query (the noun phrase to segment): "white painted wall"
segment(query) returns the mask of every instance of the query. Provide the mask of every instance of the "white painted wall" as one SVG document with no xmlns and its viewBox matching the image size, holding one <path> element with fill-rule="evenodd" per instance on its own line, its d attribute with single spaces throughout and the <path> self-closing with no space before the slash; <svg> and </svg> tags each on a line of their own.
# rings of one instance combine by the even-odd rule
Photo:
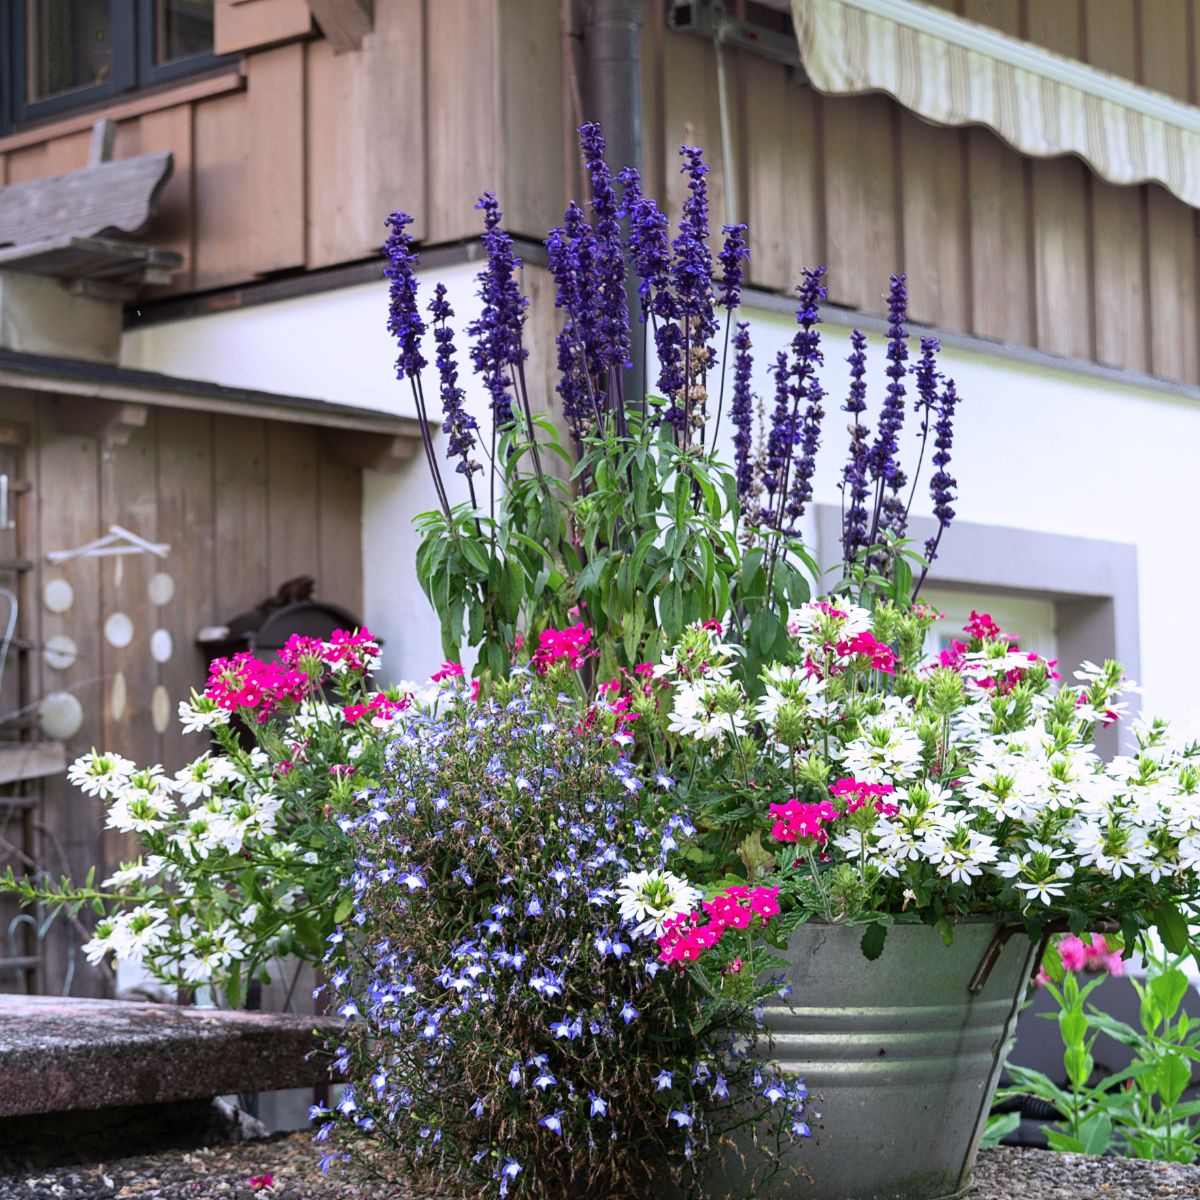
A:
<svg viewBox="0 0 1200 1200">
<path fill-rule="evenodd" d="M 1199 654 L 1189 633 L 1190 597 L 1200 594 L 1200 564 L 1192 518 L 1200 509 L 1200 471 L 1194 466 L 1200 444 L 1200 405 L 1171 395 L 981 353 L 953 350 L 942 354 L 943 367 L 957 379 L 962 400 L 952 467 L 961 484 L 958 511 L 962 519 L 1138 545 L 1142 677 L 1146 707 L 1178 718 L 1191 713 Z M 387 294 L 382 282 L 132 331 L 126 335 L 122 360 L 129 366 L 412 414 L 412 400 L 392 374 L 394 352 L 385 330 Z M 394 475 L 368 475 L 365 486 L 366 619 L 388 640 L 387 666 L 395 676 L 421 678 L 442 660 L 432 613 L 414 581 L 412 514 L 434 505 L 424 462 L 419 456 Z M 836 503 L 848 419 L 836 410 L 846 393 L 848 328 L 828 326 L 825 379 L 830 396 L 816 500 Z M 756 383 L 770 409 L 772 384 L 765 368 L 795 329 L 783 314 L 750 313 L 758 367 Z M 476 310 L 472 265 L 442 270 L 462 327 Z M 871 336 L 870 404 L 876 410 L 885 385 L 882 337 Z M 481 393 L 464 370 L 475 411 L 483 412 Z M 915 461 L 915 429 L 903 431 L 904 451 Z M 929 512 L 928 494 L 919 492 L 914 511 Z M 437 395 L 431 371 L 425 394 Z"/>
</svg>

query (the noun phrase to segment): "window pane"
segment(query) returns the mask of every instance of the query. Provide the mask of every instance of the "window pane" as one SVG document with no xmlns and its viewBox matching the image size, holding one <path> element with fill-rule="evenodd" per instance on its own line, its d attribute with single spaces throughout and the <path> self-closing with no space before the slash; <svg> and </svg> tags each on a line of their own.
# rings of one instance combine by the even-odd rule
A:
<svg viewBox="0 0 1200 1200">
<path fill-rule="evenodd" d="M 156 0 L 156 53 L 155 60 L 158 65 L 213 52 L 213 0 Z"/>
<path fill-rule="evenodd" d="M 112 74 L 113 62 L 111 0 L 27 0 L 29 100 L 38 100 L 108 81 Z"/>
</svg>

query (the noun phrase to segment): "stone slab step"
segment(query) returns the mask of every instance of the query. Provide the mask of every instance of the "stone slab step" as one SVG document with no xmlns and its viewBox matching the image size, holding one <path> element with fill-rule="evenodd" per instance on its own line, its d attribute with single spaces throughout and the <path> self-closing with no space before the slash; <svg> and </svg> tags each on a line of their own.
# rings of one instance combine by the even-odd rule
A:
<svg viewBox="0 0 1200 1200">
<path fill-rule="evenodd" d="M 219 1095 L 310 1086 L 329 1082 L 328 1065 L 318 1051 L 325 1035 L 336 1032 L 343 1024 L 336 1019 L 132 1002 L 0 994 L 0 1118 L 206 1098 Z"/>
</svg>

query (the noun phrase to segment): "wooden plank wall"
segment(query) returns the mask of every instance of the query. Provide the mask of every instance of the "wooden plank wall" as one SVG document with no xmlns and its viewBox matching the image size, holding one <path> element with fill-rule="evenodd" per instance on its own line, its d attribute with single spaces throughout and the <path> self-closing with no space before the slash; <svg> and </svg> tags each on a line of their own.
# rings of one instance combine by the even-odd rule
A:
<svg viewBox="0 0 1200 1200">
<path fill-rule="evenodd" d="M 176 704 L 206 677 L 207 658 L 194 641 L 200 627 L 222 623 L 257 604 L 288 577 L 309 573 L 317 579 L 319 598 L 362 612 L 361 472 L 332 463 L 322 451 L 322 432 L 310 427 L 166 409 L 151 409 L 145 427 L 134 432 L 126 446 L 59 434 L 49 399 L 0 390 L 0 421 L 17 420 L 31 427 L 28 466 L 36 487 L 30 557 L 38 563 L 34 583 L 35 611 L 24 616 L 38 646 L 57 633 L 72 637 L 80 653 L 65 672 L 41 666 L 43 691 L 70 690 L 84 709 L 84 725 L 67 746 L 68 760 L 94 747 L 111 747 L 143 764 L 161 763 L 171 772 L 204 749 L 201 737 L 179 732 Z M 130 850 L 126 839 L 102 832 L 104 806 L 56 780 L 48 786 L 43 853 L 49 869 L 82 878 L 93 862 L 111 867 Z M 165 560 L 146 555 L 76 559 L 54 566 L 45 561 L 45 551 L 71 548 L 102 535 L 113 522 L 171 547 Z M 40 602 L 45 581 L 61 578 L 72 584 L 75 602 L 65 613 L 53 614 Z M 114 647 L 104 636 L 105 621 L 115 612 L 125 613 L 133 624 L 133 641 Z M 79 959 L 75 994 L 99 994 L 105 981 Z M 60 984 L 66 957 L 62 933 L 50 943 L 49 984 Z M 171 599 L 157 605 L 147 589 L 152 576 L 167 573 L 175 585 Z M 173 649 L 161 663 L 149 651 L 153 631 L 165 629 Z"/>
<path fill-rule="evenodd" d="M 889 272 L 907 271 L 914 321 L 1199 385 L 1200 298 L 1197 291 L 1196 213 L 1157 185 L 1118 188 L 1098 179 L 1078 159 L 1031 160 L 1018 155 L 987 130 L 932 127 L 884 96 L 822 97 L 781 66 L 743 54 L 731 75 L 734 100 L 735 160 L 743 211 L 733 216 L 751 223 L 751 277 L 758 286 L 788 293 L 805 265 L 826 264 L 831 302 L 877 314 L 884 311 Z M 1196 100 L 1200 4 L 1193 0 L 1053 0 L 930 0 L 946 8 L 1192 103 Z M 722 161 L 714 53 L 706 41 L 648 25 L 643 39 L 647 179 L 663 178 L 673 217 L 682 196 L 675 152 L 682 142 L 699 142 L 710 152 L 714 228 L 729 218 L 722 205 Z"/>
</svg>

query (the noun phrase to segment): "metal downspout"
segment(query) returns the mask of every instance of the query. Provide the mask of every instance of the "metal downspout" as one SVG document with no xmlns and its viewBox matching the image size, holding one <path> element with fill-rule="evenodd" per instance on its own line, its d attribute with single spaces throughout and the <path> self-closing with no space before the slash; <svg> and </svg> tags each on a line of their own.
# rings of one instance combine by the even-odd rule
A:
<svg viewBox="0 0 1200 1200">
<path fill-rule="evenodd" d="M 587 0 L 582 43 L 584 66 L 584 119 L 601 123 L 607 145 L 607 160 L 614 173 L 627 165 L 642 171 L 642 119 L 640 42 L 643 0 Z M 628 398 L 641 395 L 644 365 L 636 278 L 631 275 L 626 288 L 630 313 L 632 368 L 626 372 L 625 393 Z"/>
</svg>

